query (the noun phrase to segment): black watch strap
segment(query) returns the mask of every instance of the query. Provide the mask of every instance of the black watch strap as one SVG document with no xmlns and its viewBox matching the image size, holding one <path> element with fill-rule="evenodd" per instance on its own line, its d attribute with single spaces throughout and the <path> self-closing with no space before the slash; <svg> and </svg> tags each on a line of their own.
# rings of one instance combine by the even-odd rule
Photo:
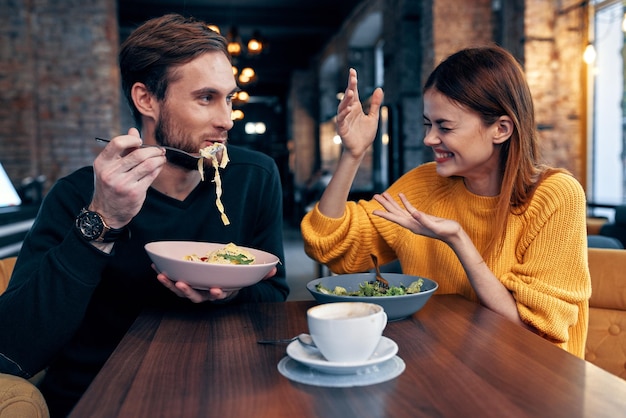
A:
<svg viewBox="0 0 626 418">
<path fill-rule="evenodd" d="M 98 242 L 102 242 L 106 243 L 118 241 L 127 240 L 130 238 L 130 229 L 126 226 L 122 228 L 116 229 L 106 226 L 105 231 L 100 238 L 95 240 Z"/>
</svg>

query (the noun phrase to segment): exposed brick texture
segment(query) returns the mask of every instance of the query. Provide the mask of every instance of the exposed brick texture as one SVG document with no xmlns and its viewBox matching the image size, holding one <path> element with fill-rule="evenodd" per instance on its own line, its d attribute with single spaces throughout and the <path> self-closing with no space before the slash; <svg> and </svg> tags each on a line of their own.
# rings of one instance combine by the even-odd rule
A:
<svg viewBox="0 0 626 418">
<path fill-rule="evenodd" d="M 119 132 L 119 76 L 117 68 L 118 36 L 116 3 L 109 0 L 0 0 L 0 39 L 0 160 L 15 183 L 26 177 L 44 175 L 47 179 L 46 188 L 60 177 L 82 166 L 91 164 L 99 148 L 93 140 L 94 136 L 106 136 Z"/>
<path fill-rule="evenodd" d="M 438 0 L 433 2 L 433 16 L 434 22 L 433 26 L 434 50 L 434 66 L 449 55 L 463 48 L 491 43 L 493 39 L 492 12 L 492 0 L 464 0 L 462 3 L 454 0 Z"/>
<path fill-rule="evenodd" d="M 533 0 L 527 0 L 525 16 L 525 70 L 535 102 L 536 120 L 539 130 L 539 137 L 543 155 L 547 163 L 569 169 L 584 184 L 585 179 L 584 154 L 586 145 L 584 128 L 585 112 L 583 91 L 584 85 L 584 64 L 582 54 L 586 41 L 586 19 L 583 7 L 576 7 L 580 2 L 561 2 Z M 560 14 L 559 10 L 568 10 Z"/>
</svg>

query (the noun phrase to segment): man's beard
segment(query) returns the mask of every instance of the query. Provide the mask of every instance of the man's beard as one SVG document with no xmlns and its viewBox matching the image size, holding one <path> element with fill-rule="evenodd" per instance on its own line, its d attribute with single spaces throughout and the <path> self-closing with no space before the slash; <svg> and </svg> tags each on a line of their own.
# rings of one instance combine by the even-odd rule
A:
<svg viewBox="0 0 626 418">
<path fill-rule="evenodd" d="M 155 127 L 155 139 L 157 144 L 180 149 L 193 154 L 198 153 L 199 149 L 193 149 L 193 141 L 189 140 L 185 135 L 174 127 L 166 107 L 165 106 Z M 197 170 L 198 160 L 188 157 L 176 152 L 166 151 L 166 157 L 169 163 L 187 170 Z"/>
</svg>

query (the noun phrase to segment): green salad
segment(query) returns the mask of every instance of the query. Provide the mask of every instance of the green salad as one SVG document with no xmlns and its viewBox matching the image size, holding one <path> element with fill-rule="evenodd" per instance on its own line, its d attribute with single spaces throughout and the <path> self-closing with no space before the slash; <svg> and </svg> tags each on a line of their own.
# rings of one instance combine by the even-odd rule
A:
<svg viewBox="0 0 626 418">
<path fill-rule="evenodd" d="M 325 294 L 343 296 L 395 296 L 419 293 L 423 284 L 423 280 L 420 278 L 409 285 L 408 287 L 403 285 L 393 286 L 386 288 L 377 281 L 373 281 L 361 283 L 358 290 L 349 292 L 344 287 L 338 286 L 331 290 L 325 287 L 320 283 L 316 284 L 316 289 L 321 293 Z"/>
</svg>

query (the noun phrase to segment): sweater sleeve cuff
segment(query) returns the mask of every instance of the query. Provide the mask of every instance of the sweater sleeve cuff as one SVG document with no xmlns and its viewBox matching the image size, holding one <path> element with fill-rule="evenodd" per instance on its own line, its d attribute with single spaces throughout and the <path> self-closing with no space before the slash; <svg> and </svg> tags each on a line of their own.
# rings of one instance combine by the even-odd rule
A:
<svg viewBox="0 0 626 418">
<path fill-rule="evenodd" d="M 67 235 L 65 240 L 58 250 L 57 256 L 64 267 L 72 277 L 79 278 L 84 284 L 95 286 L 100 282 L 102 270 L 105 268 L 115 250 L 114 248 L 110 255 L 101 251 L 84 240 L 80 235 L 76 228 L 72 228 L 71 232 Z"/>
<path fill-rule="evenodd" d="M 309 222 L 312 228 L 316 231 L 318 235 L 322 236 L 326 236 L 331 234 L 336 231 L 345 221 L 346 217 L 346 210 L 340 218 L 335 218 L 329 217 L 321 213 L 318 208 L 318 204 L 316 204 L 314 208 L 311 212 L 309 216 Z"/>
</svg>

